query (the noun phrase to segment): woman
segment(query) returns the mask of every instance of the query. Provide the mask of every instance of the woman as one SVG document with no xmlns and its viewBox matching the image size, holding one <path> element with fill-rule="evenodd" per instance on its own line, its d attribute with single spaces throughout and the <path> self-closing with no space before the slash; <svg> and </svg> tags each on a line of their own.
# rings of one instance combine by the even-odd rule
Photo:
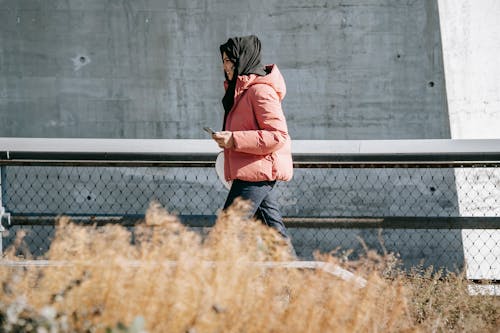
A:
<svg viewBox="0 0 500 333">
<path fill-rule="evenodd" d="M 289 181 L 292 177 L 293 171 L 291 152 L 291 140 L 288 134 L 286 122 L 281 106 L 281 102 L 286 94 L 286 88 L 284 80 L 276 65 L 262 66 L 261 61 L 261 43 L 256 36 L 233 37 L 220 47 L 226 81 L 225 85 L 226 91 L 222 101 L 225 112 L 222 131 L 216 133 L 211 136 L 224 151 L 224 171 L 226 180 L 233 182 L 223 209 L 227 209 L 237 197 L 252 201 L 253 209 L 250 213 L 260 219 L 267 225 L 276 229 L 283 237 L 288 238 L 282 219 L 274 187 L 277 180 Z"/>
</svg>

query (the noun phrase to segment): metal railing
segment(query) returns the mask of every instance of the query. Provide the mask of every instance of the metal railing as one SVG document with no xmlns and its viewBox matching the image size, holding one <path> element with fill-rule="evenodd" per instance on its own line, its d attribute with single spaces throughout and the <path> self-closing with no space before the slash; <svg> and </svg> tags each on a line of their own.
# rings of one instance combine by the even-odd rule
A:
<svg viewBox="0 0 500 333">
<path fill-rule="evenodd" d="M 500 140 L 402 140 L 326 141 L 294 141 L 292 147 L 295 171 L 294 179 L 288 183 L 279 183 L 280 203 L 298 255 L 303 258 L 311 258 L 314 250 L 329 251 L 336 248 L 354 249 L 354 257 L 363 250 L 358 238 L 362 238 L 369 247 L 381 250 L 382 244 L 389 251 L 399 253 L 406 267 L 418 265 L 442 267 L 452 270 L 462 269 L 465 262 L 470 279 L 500 279 Z M 6 215 L 3 219 L 5 246 L 9 245 L 18 229 L 30 230 L 27 239 L 33 253 L 40 254 L 46 251 L 53 236 L 55 217 L 63 213 L 79 223 L 120 223 L 132 227 L 143 215 L 150 201 L 157 200 L 170 211 L 178 214 L 183 222 L 194 227 L 211 227 L 227 193 L 213 170 L 215 158 L 219 150 L 211 140 L 49 139 L 0 138 L 1 206 Z"/>
</svg>

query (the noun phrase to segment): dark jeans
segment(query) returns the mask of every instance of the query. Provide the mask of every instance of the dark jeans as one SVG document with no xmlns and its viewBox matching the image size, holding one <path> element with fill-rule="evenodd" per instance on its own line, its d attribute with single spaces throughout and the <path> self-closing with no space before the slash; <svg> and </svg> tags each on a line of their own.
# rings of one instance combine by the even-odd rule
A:
<svg viewBox="0 0 500 333">
<path fill-rule="evenodd" d="M 233 182 L 224 206 L 224 210 L 229 207 L 237 197 L 241 197 L 242 199 L 249 200 L 253 203 L 252 208 L 250 212 L 250 216 L 254 216 L 262 221 L 266 225 L 276 229 L 284 238 L 289 239 L 286 229 L 283 223 L 275 191 L 272 191 L 276 181 L 269 181 L 249 182 L 236 179 Z"/>
</svg>

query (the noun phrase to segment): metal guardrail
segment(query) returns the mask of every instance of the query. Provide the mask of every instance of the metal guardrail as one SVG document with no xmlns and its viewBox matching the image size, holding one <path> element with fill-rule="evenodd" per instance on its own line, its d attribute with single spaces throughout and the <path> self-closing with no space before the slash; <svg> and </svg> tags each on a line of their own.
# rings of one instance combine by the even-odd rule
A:
<svg viewBox="0 0 500 333">
<path fill-rule="evenodd" d="M 220 150 L 212 140 L 198 140 L 184 139 L 180 140 L 132 139 L 64 139 L 0 138 L 0 164 L 22 165 L 63 165 L 68 162 L 89 165 L 146 165 L 167 166 L 173 163 L 179 163 L 196 166 L 212 166 L 216 156 Z M 435 139 L 430 140 L 295 140 L 292 144 L 292 152 L 295 166 L 316 164 L 320 167 L 338 164 L 352 166 L 360 164 L 391 166 L 408 164 L 449 165 L 468 166 L 477 164 L 495 166 L 500 165 L 500 140 L 449 140 Z"/>
<path fill-rule="evenodd" d="M 372 234 L 381 228 L 386 234 L 385 245 L 396 251 L 413 256 L 409 265 L 415 265 L 419 259 L 442 255 L 431 263 L 438 266 L 451 262 L 460 266 L 466 257 L 466 243 L 485 244 L 481 238 L 463 233 L 463 229 L 496 233 L 500 225 L 500 198 L 493 202 L 490 197 L 500 196 L 500 140 L 339 140 L 295 140 L 292 145 L 295 173 L 292 182 L 277 188 L 281 193 L 286 225 L 290 228 L 295 245 L 308 259 L 316 248 L 325 249 L 355 247 L 356 237 L 368 238 L 369 245 L 377 246 L 378 238 Z M 207 227 L 214 223 L 216 210 L 221 206 L 225 191 L 213 172 L 214 161 L 219 149 L 212 140 L 58 139 L 0 138 L 0 164 L 3 207 L 11 214 L 11 225 L 5 225 L 11 232 L 18 228 L 34 228 L 39 236 L 32 238 L 36 249 L 46 248 L 52 234 L 48 228 L 54 224 L 54 217 L 61 213 L 71 215 L 78 223 L 120 223 L 131 227 L 141 218 L 149 197 L 156 195 L 166 200 L 165 205 L 178 212 L 183 222 L 194 227 Z M 496 257 L 495 240 L 495 235 L 488 256 Z M 490 265 L 493 275 L 498 274 L 496 263 Z M 124 201 L 120 193 L 125 193 L 128 197 Z M 417 256 L 414 248 L 420 248 Z"/>
</svg>

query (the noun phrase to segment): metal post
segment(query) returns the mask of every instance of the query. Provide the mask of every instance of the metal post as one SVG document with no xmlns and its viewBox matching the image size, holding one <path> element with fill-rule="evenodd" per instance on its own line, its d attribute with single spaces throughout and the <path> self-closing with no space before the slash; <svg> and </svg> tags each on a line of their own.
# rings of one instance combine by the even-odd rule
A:
<svg viewBox="0 0 500 333">
<path fill-rule="evenodd" d="M 5 215 L 6 219 L 7 217 L 8 225 L 10 225 L 10 213 L 5 212 L 5 208 L 3 205 L 3 200 L 5 196 L 5 166 L 1 164 L 0 169 L 0 255 L 4 254 L 3 253 L 3 233 L 5 229 L 2 222 L 3 222 L 3 218 Z"/>
</svg>

